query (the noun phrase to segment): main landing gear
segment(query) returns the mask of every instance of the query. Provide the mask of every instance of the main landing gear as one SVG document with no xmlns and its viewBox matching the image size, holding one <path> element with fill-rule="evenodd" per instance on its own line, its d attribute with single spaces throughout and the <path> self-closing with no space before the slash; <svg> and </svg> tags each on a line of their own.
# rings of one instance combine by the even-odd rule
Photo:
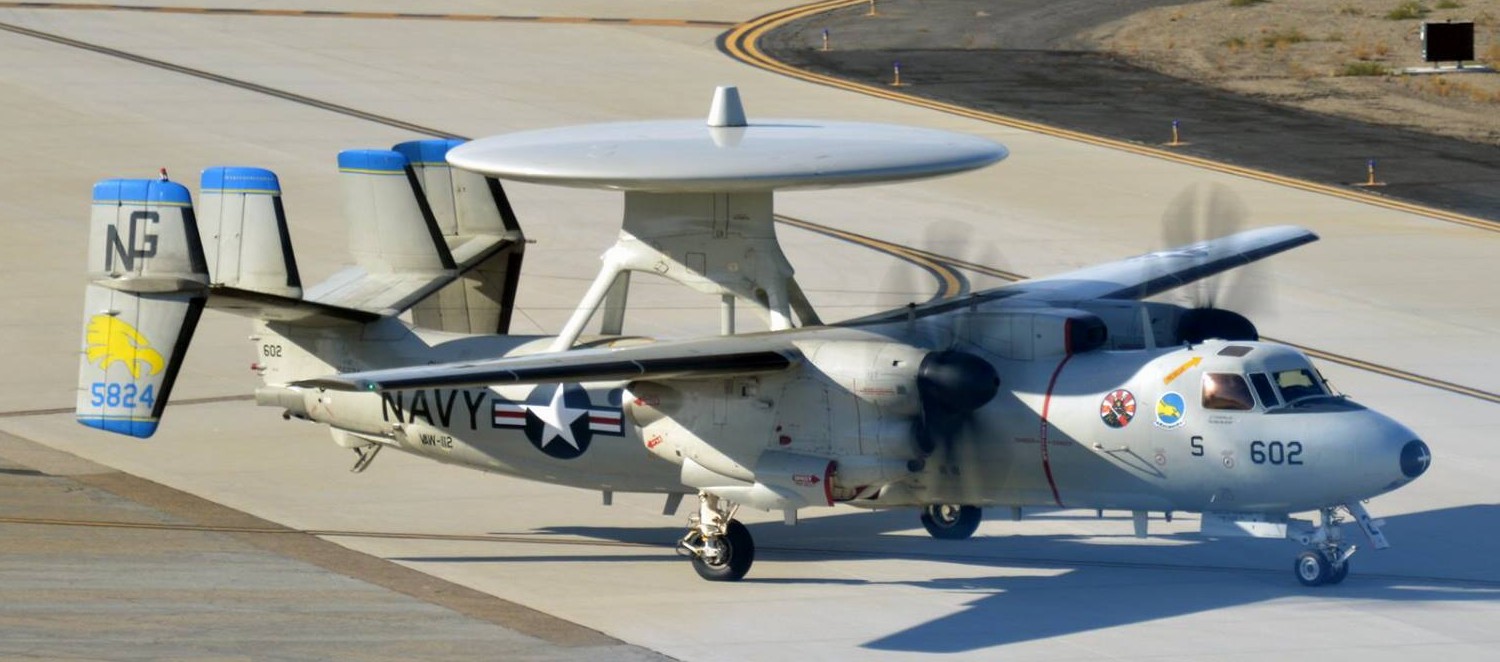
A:
<svg viewBox="0 0 1500 662">
<path fill-rule="evenodd" d="M 982 511 L 978 506 L 951 504 L 926 505 L 921 516 L 921 522 L 931 536 L 938 539 L 958 540 L 970 538 L 978 527 L 982 518 Z"/>
<path fill-rule="evenodd" d="M 1296 556 L 1293 567 L 1297 580 L 1305 586 L 1337 585 L 1347 577 L 1349 570 L 1349 559 L 1357 549 L 1356 545 L 1345 542 L 1342 536 L 1343 520 L 1339 513 L 1340 508 L 1347 511 L 1377 549 L 1388 548 L 1389 544 L 1381 531 L 1384 522 L 1372 519 L 1362 505 L 1355 501 L 1342 506 L 1326 507 L 1319 510 L 1320 523 L 1315 526 L 1308 523 L 1296 533 L 1298 541 L 1308 548 Z"/>
<path fill-rule="evenodd" d="M 755 550 L 753 540 L 747 528 L 732 517 L 738 507 L 709 493 L 699 492 L 699 513 L 689 518 L 689 532 L 678 542 L 678 553 L 690 557 L 695 571 L 703 578 L 710 581 L 738 581 L 744 577 L 753 563 Z"/>
</svg>

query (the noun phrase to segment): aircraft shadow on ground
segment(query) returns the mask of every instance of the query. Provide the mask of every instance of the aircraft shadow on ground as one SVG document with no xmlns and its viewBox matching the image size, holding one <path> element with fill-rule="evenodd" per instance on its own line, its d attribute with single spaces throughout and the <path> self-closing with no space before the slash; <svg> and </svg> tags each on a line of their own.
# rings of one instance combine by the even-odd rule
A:
<svg viewBox="0 0 1500 662">
<path fill-rule="evenodd" d="M 940 541 L 907 534 L 915 525 L 913 511 L 858 512 L 808 519 L 795 528 L 772 523 L 750 525 L 757 542 L 759 562 L 832 562 L 880 559 L 908 559 L 967 566 L 963 577 L 923 578 L 875 581 L 844 577 L 756 578 L 754 571 L 744 582 L 771 584 L 899 585 L 974 595 L 964 609 L 866 642 L 865 647 L 876 650 L 939 653 L 964 652 L 1288 598 L 1448 602 L 1500 600 L 1500 571 L 1490 560 L 1500 555 L 1500 504 L 1466 506 L 1385 518 L 1392 549 L 1360 552 L 1353 558 L 1353 572 L 1342 586 L 1302 588 L 1291 574 L 1294 543 L 1238 539 L 1208 540 L 1191 533 L 1157 537 L 1158 544 L 1144 545 L 1124 532 L 1116 545 L 1105 535 L 980 535 L 965 541 Z M 638 554 L 491 556 L 425 556 L 394 560 L 443 563 L 488 563 L 684 561 L 675 556 L 645 550 Z M 532 534 L 590 538 L 660 547 L 682 535 L 678 527 L 545 527 Z M 1344 529 L 1355 543 L 1366 542 L 1353 526 Z M 973 568 L 993 568 L 999 572 L 973 574 Z M 1118 522 L 1128 532 L 1128 517 Z"/>
</svg>

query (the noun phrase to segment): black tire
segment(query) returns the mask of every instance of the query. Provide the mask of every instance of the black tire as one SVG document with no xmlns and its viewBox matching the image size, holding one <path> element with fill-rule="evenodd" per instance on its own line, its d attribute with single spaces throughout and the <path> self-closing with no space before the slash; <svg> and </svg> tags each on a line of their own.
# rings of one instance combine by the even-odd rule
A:
<svg viewBox="0 0 1500 662">
<path fill-rule="evenodd" d="M 921 522 L 932 537 L 947 540 L 960 540 L 970 538 L 976 531 L 982 519 L 982 510 L 977 506 L 964 505 L 938 504 L 925 507 L 921 516 Z"/>
<path fill-rule="evenodd" d="M 1325 556 L 1318 551 L 1308 550 L 1300 553 L 1294 561 L 1294 573 L 1301 584 L 1310 587 L 1320 586 L 1328 582 L 1333 573 L 1331 565 Z"/>
<path fill-rule="evenodd" d="M 726 527 L 726 532 L 721 541 L 726 549 L 716 563 L 709 563 L 699 556 L 693 556 L 691 562 L 696 572 L 704 579 L 710 581 L 739 581 L 747 574 L 754 560 L 755 549 L 752 536 L 744 525 L 736 520 L 730 520 Z"/>
<path fill-rule="evenodd" d="M 1326 581 L 1326 585 L 1336 585 L 1341 583 L 1348 576 L 1350 563 L 1347 560 L 1343 563 L 1332 567 L 1331 572 Z"/>
</svg>

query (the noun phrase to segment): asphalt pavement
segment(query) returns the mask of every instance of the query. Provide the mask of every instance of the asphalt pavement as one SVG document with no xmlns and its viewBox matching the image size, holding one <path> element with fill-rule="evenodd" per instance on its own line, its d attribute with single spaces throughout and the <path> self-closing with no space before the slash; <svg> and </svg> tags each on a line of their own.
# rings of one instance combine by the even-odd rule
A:
<svg viewBox="0 0 1500 662">
<path fill-rule="evenodd" d="M 0 659 L 161 659 L 165 658 L 401 660 L 414 659 L 643 660 L 669 659 L 598 632 L 347 548 L 155 483 L 0 432 Z"/>
<path fill-rule="evenodd" d="M 862 83 L 889 84 L 895 63 L 900 63 L 903 92 L 1069 130 L 1147 145 L 1169 142 L 1172 122 L 1178 120 L 1186 145 L 1173 148 L 1181 153 L 1324 184 L 1347 186 L 1366 180 L 1366 163 L 1373 158 L 1382 187 L 1365 191 L 1492 220 L 1500 220 L 1500 147 L 1371 124 L 1281 106 L 1147 70 L 1105 53 L 1088 50 L 1073 34 L 1148 7 L 1183 3 L 1141 0 L 1114 3 L 972 0 L 885 0 L 873 16 L 864 4 L 796 21 L 768 34 L 760 43 L 763 51 L 793 66 Z M 831 50 L 821 50 L 824 29 L 829 30 Z"/>
</svg>

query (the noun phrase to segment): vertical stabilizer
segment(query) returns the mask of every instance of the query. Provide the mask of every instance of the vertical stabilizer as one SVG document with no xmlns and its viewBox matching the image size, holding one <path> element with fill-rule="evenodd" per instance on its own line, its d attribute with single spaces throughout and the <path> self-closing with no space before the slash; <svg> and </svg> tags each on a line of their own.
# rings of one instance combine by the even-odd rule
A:
<svg viewBox="0 0 1500 662">
<path fill-rule="evenodd" d="M 412 308 L 413 322 L 422 327 L 462 333 L 504 333 L 508 331 L 525 243 L 518 223 L 498 180 L 472 172 L 450 168 L 446 160 L 447 152 L 464 141 L 448 139 L 430 139 L 397 144 L 393 149 L 405 157 L 418 185 L 418 195 L 424 198 L 440 233 L 462 273 L 457 280 Z"/>
<path fill-rule="evenodd" d="M 362 149 L 340 152 L 338 159 L 343 196 L 344 217 L 350 222 L 350 248 L 357 265 L 371 273 L 435 273 L 456 268 L 454 262 L 425 198 L 414 193 L 420 188 L 405 156 L 395 151 Z"/>
<path fill-rule="evenodd" d="M 289 235 L 278 177 L 270 170 L 248 167 L 213 167 L 202 172 L 198 220 L 204 241 L 204 251 L 212 284 L 295 299 L 301 297 L 302 289 Z"/>
<path fill-rule="evenodd" d="M 174 181 L 140 180 L 105 180 L 94 186 L 88 268 L 91 281 L 86 290 L 83 326 L 83 345 L 76 410 L 78 421 L 87 426 L 137 437 L 152 436 L 166 405 L 186 349 L 205 302 L 208 272 L 188 190 Z"/>
</svg>

